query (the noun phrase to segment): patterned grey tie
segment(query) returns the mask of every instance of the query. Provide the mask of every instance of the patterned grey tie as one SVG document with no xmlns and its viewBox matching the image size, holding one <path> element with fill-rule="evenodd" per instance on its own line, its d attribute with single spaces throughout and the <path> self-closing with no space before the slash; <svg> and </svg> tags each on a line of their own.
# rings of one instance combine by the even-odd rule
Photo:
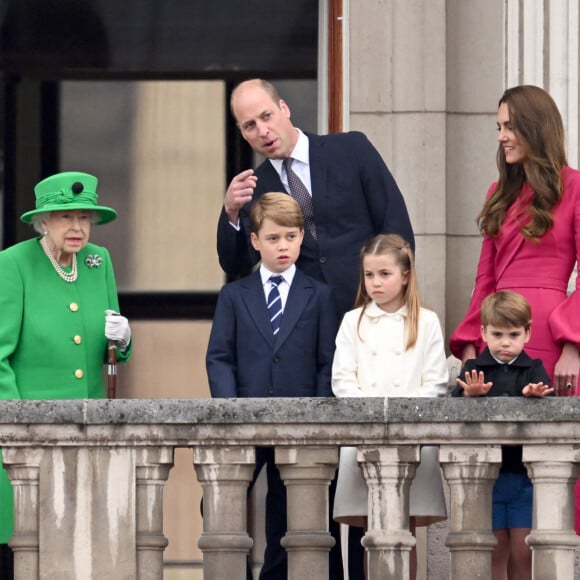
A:
<svg viewBox="0 0 580 580">
<path fill-rule="evenodd" d="M 283 282 L 283 277 L 279 275 L 275 276 L 271 276 L 269 280 L 271 283 L 271 289 L 267 298 L 267 307 L 269 312 L 272 325 L 273 334 L 275 335 L 279 332 L 282 315 L 283 313 L 281 297 L 278 288 L 279 284 Z"/>
<path fill-rule="evenodd" d="M 309 230 L 313 237 L 316 238 L 316 229 L 314 219 L 314 214 L 312 197 L 304 184 L 294 172 L 291 167 L 293 160 L 292 158 L 286 158 L 283 162 L 287 177 L 290 194 L 298 203 L 301 207 L 304 219 L 305 228 Z"/>
</svg>

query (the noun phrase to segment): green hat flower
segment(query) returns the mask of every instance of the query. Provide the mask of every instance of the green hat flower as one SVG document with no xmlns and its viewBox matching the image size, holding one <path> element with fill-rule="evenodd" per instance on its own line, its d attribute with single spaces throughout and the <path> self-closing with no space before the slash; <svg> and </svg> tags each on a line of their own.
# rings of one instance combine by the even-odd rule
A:
<svg viewBox="0 0 580 580">
<path fill-rule="evenodd" d="M 63 172 L 49 177 L 39 182 L 34 188 L 36 199 L 36 209 L 24 213 L 20 218 L 24 223 L 30 223 L 34 214 L 56 211 L 83 210 L 94 211 L 98 217 L 97 224 L 103 224 L 113 221 L 117 216 L 115 209 L 97 205 L 98 200 L 97 189 L 98 179 L 90 174 L 78 172 Z"/>
</svg>

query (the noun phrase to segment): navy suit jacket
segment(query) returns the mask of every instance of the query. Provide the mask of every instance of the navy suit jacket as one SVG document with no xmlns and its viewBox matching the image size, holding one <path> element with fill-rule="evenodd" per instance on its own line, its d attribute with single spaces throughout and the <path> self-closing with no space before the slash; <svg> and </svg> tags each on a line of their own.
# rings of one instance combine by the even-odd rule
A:
<svg viewBox="0 0 580 580">
<path fill-rule="evenodd" d="M 297 266 L 315 279 L 328 283 L 334 290 L 339 309 L 341 314 L 353 308 L 360 275 L 360 250 L 367 240 L 380 233 L 398 233 L 414 247 L 413 232 L 404 199 L 395 181 L 378 152 L 363 133 L 356 132 L 320 136 L 308 134 L 312 192 L 317 239 L 306 232 Z M 260 258 L 249 243 L 250 233 L 249 213 L 251 202 L 240 211 L 240 232 L 232 227 L 223 208 L 218 224 L 217 245 L 220 264 L 223 270 L 233 278 L 247 275 Z M 286 191 L 272 163 L 267 160 L 254 171 L 258 179 L 253 200 L 270 191 Z"/>
<path fill-rule="evenodd" d="M 338 322 L 336 306 L 331 289 L 297 269 L 289 291 L 278 334 L 274 337 L 259 271 L 223 287 L 219 294 L 206 357 L 206 367 L 212 397 L 322 397 L 333 396 L 331 385 L 331 370 Z"/>
</svg>

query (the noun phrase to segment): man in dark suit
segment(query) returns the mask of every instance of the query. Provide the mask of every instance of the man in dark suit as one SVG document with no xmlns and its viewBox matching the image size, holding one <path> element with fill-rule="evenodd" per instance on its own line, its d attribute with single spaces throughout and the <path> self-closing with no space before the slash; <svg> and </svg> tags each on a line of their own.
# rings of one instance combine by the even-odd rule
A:
<svg viewBox="0 0 580 580">
<path fill-rule="evenodd" d="M 290 110 L 273 85 L 259 78 L 240 83 L 231 94 L 231 109 L 243 137 L 257 153 L 267 158 L 256 170 L 249 169 L 235 176 L 227 190 L 218 226 L 218 252 L 221 268 L 233 278 L 248 274 L 259 258 L 250 245 L 249 211 L 253 202 L 267 191 L 290 191 L 284 159 L 293 158 L 291 169 L 299 176 L 312 198 L 315 235 L 307 228 L 297 264 L 307 274 L 330 285 L 335 291 L 340 314 L 353 308 L 359 277 L 359 251 L 367 240 L 380 233 L 398 233 L 414 247 L 414 236 L 404 200 L 396 183 L 377 150 L 361 132 L 354 132 L 321 136 L 303 133 L 292 124 Z"/>
<path fill-rule="evenodd" d="M 337 313 L 332 290 L 326 285 L 308 276 L 295 267 L 304 234 L 302 212 L 297 202 L 283 192 L 265 194 L 255 203 L 250 215 L 252 247 L 261 255 L 261 268 L 249 276 L 224 286 L 219 294 L 206 357 L 206 365 L 212 397 L 332 397 L 331 372 L 337 326 Z M 287 555 L 280 542 L 286 531 L 286 490 L 274 461 L 274 449 L 257 447 L 254 482 L 261 468 L 267 464 L 266 533 L 267 545 L 260 580 L 285 580 L 287 576 Z M 329 567 L 331 579 L 343 578 L 339 559 L 331 559 Z"/>
<path fill-rule="evenodd" d="M 259 78 L 239 83 L 232 93 L 230 104 L 240 132 L 253 150 L 267 159 L 256 170 L 248 169 L 235 176 L 227 190 L 218 226 L 217 247 L 221 267 L 231 278 L 247 275 L 260 258 L 250 244 L 249 212 L 253 202 L 269 191 L 290 192 L 284 160 L 293 158 L 291 169 L 298 175 L 312 197 L 314 234 L 307 228 L 297 265 L 315 279 L 326 282 L 334 289 L 340 315 L 353 308 L 358 285 L 360 264 L 359 251 L 367 240 L 380 233 L 398 233 L 414 247 L 414 236 L 404 199 L 396 183 L 380 155 L 364 134 L 357 132 L 321 136 L 303 133 L 293 125 L 289 107 L 272 84 Z M 351 527 L 349 542 L 349 570 L 351 580 L 363 579 L 362 549 L 360 545 L 361 531 Z"/>
</svg>

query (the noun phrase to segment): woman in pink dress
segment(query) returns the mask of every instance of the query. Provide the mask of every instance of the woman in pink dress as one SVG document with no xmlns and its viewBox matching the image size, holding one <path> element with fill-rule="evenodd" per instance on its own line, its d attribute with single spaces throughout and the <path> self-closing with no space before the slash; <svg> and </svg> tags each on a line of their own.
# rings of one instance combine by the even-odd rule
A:
<svg viewBox="0 0 580 580">
<path fill-rule="evenodd" d="M 569 167 L 566 160 L 563 123 L 556 105 L 548 93 L 541 88 L 527 85 L 506 90 L 499 102 L 497 122 L 499 145 L 497 155 L 499 179 L 489 188 L 484 206 L 479 216 L 479 225 L 483 238 L 474 291 L 466 315 L 450 338 L 450 349 L 455 356 L 463 360 L 475 357 L 484 347 L 480 334 L 480 305 L 485 296 L 499 290 L 513 290 L 523 295 L 531 305 L 534 330 L 526 349 L 531 358 L 540 358 L 553 381 L 552 385 L 559 396 L 576 394 L 580 362 L 580 294 L 577 290 L 567 295 L 568 283 L 575 264 L 580 258 L 580 172 Z M 576 490 L 576 532 L 580 531 L 580 498 L 578 484 Z"/>
</svg>

